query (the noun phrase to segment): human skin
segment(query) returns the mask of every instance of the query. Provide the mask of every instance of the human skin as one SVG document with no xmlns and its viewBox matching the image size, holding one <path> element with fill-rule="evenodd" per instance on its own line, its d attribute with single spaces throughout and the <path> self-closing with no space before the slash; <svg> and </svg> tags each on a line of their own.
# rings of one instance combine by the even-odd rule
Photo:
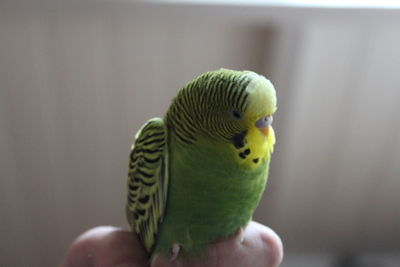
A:
<svg viewBox="0 0 400 267">
<path fill-rule="evenodd" d="M 159 257 L 153 262 L 153 267 L 201 267 L 205 266 L 210 267 L 223 267 L 228 266 L 245 267 L 249 266 L 258 267 L 272 267 L 279 266 L 282 259 L 283 253 L 282 243 L 279 237 L 274 231 L 267 227 L 255 222 L 250 222 L 243 232 L 244 238 L 242 242 L 239 233 L 227 239 L 216 242 L 210 245 L 204 257 L 200 257 L 189 261 L 185 261 L 179 258 L 173 261 Z M 136 234 L 117 228 L 109 226 L 100 226 L 89 230 L 81 235 L 71 244 L 62 260 L 60 267 L 89 267 L 93 266 L 100 267 L 116 266 L 121 267 L 142 267 L 149 266 L 149 257 L 139 240 Z"/>
</svg>

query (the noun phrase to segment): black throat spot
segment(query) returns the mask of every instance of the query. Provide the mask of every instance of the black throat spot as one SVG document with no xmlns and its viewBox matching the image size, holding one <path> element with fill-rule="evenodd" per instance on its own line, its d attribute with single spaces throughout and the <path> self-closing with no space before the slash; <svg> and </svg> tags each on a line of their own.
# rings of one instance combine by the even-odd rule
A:
<svg viewBox="0 0 400 267">
<path fill-rule="evenodd" d="M 240 149 L 244 147 L 245 145 L 245 139 L 247 132 L 247 130 L 242 132 L 238 134 L 237 134 L 232 138 L 232 142 L 236 149 Z"/>
</svg>

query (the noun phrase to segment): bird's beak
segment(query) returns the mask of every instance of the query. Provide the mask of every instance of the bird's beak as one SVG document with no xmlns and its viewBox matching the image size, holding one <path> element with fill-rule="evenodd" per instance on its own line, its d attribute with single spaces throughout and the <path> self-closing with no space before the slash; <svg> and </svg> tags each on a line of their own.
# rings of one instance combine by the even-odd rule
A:
<svg viewBox="0 0 400 267">
<path fill-rule="evenodd" d="M 266 136 L 268 136 L 269 131 L 269 127 L 265 128 L 260 131 Z"/>
<path fill-rule="evenodd" d="M 273 119 L 272 115 L 270 115 L 268 116 L 262 117 L 258 119 L 255 123 L 255 125 L 266 137 L 269 133 L 269 128 L 272 123 Z"/>
</svg>

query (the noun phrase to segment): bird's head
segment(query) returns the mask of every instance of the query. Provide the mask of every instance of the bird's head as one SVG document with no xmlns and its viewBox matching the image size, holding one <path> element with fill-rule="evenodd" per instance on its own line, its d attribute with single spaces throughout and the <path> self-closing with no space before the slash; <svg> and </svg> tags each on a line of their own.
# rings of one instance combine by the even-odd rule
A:
<svg viewBox="0 0 400 267">
<path fill-rule="evenodd" d="M 236 71 L 224 69 L 205 73 L 201 75 L 180 90 L 169 112 L 174 115 L 175 125 L 182 136 L 187 135 L 186 137 L 194 136 L 198 134 L 205 135 L 217 140 L 231 143 L 238 149 L 242 149 L 246 142 L 253 146 L 253 150 L 257 150 L 257 146 L 268 143 L 272 146 L 275 141 L 274 133 L 271 126 L 273 113 L 276 111 L 276 95 L 274 87 L 271 82 L 261 75 L 250 71 Z"/>
<path fill-rule="evenodd" d="M 237 134 L 245 132 L 249 133 L 256 131 L 266 137 L 267 137 L 271 128 L 272 116 L 276 109 L 276 95 L 274 87 L 271 82 L 264 77 L 256 73 L 249 71 L 235 71 L 224 69 L 217 71 L 206 73 L 204 79 L 198 82 L 198 89 L 195 94 L 199 100 L 195 107 L 197 119 L 203 130 L 207 132 L 210 136 L 227 140 L 232 140 Z"/>
<path fill-rule="evenodd" d="M 249 72 L 247 71 L 242 74 L 250 80 L 246 87 L 245 91 L 248 95 L 244 109 L 240 111 L 243 115 L 243 120 L 245 125 L 248 130 L 254 129 L 258 129 L 263 135 L 268 136 L 269 132 L 273 119 L 273 115 L 276 111 L 277 107 L 276 93 L 274 87 L 271 82 L 264 77 L 253 72 Z"/>
</svg>

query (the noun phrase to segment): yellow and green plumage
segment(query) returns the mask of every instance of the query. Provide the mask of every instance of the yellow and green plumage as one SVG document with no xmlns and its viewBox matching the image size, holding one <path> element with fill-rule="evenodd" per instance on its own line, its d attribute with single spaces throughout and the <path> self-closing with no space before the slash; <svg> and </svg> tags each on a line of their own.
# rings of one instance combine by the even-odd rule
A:
<svg viewBox="0 0 400 267">
<path fill-rule="evenodd" d="M 275 141 L 274 131 L 270 125 L 272 121 L 272 115 L 276 110 L 276 96 L 274 87 L 266 78 L 251 71 L 237 71 L 221 69 L 203 74 L 179 90 L 164 119 L 156 118 L 149 120 L 138 132 L 130 156 L 128 190 L 127 217 L 133 231 L 137 233 L 149 253 L 171 257 L 175 246 L 180 246 L 179 256 L 190 257 L 200 254 L 211 242 L 230 236 L 249 222 L 264 190 L 267 179 L 270 158 Z"/>
</svg>

